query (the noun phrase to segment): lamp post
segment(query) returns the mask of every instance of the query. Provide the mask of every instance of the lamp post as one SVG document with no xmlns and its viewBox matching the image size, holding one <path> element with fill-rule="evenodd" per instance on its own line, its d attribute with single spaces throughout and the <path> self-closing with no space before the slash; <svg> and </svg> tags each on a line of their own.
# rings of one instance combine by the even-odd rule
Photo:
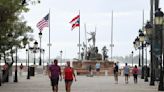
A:
<svg viewBox="0 0 164 92">
<path fill-rule="evenodd" d="M 160 9 L 160 7 L 157 11 L 156 9 L 155 16 L 155 25 L 156 31 L 162 33 L 160 35 L 160 39 L 161 43 L 160 41 L 161 46 L 160 49 L 162 53 L 163 51 L 163 58 L 164 56 L 164 47 L 163 43 L 164 39 L 163 34 L 164 34 L 163 30 L 162 26 L 163 28 L 163 20 L 164 22 L 163 18 L 164 14 Z M 160 65 L 160 80 L 158 88 L 159 91 L 164 91 L 164 81 L 163 76 L 164 78 L 163 72 L 164 74 L 164 68 L 163 70 L 164 66 L 164 60 L 163 62 L 164 59 L 162 59 L 162 54 L 161 52 Z"/>
<path fill-rule="evenodd" d="M 16 47 L 16 58 L 15 62 L 16 60 L 15 65 L 16 63 L 15 67 L 15 71 L 14 82 L 18 82 L 17 69 L 17 45 Z M 13 34 L 11 33 L 8 34 L 9 42 L 12 42 L 13 36 Z"/>
<path fill-rule="evenodd" d="M 61 49 L 60 53 L 61 59 L 61 66 L 62 64 L 62 55 L 63 51 Z"/>
<path fill-rule="evenodd" d="M 139 52 L 139 60 L 138 65 L 140 68 L 141 64 L 140 53 L 140 41 L 138 37 L 135 39 L 136 48 L 138 48 Z"/>
<path fill-rule="evenodd" d="M 150 61 L 151 66 L 150 67 L 151 71 L 150 80 L 150 84 L 151 86 L 155 85 L 154 81 L 156 80 L 154 79 L 155 77 L 154 73 L 155 75 L 154 70 L 155 66 L 154 68 L 153 55 L 153 42 L 152 44 L 153 40 L 153 27 L 151 23 L 149 22 L 147 22 L 145 26 L 145 28 L 146 34 L 149 39 L 150 43 L 150 50 L 151 48 L 150 52 L 151 56 L 150 60 L 151 62 Z"/>
<path fill-rule="evenodd" d="M 30 74 L 29 61 L 29 42 L 28 44 L 28 49 L 26 49 L 27 53 L 27 64 L 28 68 L 27 75 L 27 79 L 30 79 Z"/>
<path fill-rule="evenodd" d="M 17 69 L 17 45 L 16 47 L 16 58 L 15 62 L 16 60 L 15 65 L 16 63 L 15 67 L 15 71 L 14 82 L 18 82 Z M 9 42 L 11 42 L 13 38 L 13 34 L 11 33 L 8 34 L 9 40 Z"/>
<path fill-rule="evenodd" d="M 144 79 L 144 52 L 143 48 L 145 48 L 143 46 L 145 38 L 145 37 L 144 33 L 140 30 L 139 31 L 139 39 L 141 43 L 142 55 L 142 70 L 141 79 Z"/>
<path fill-rule="evenodd" d="M 18 82 L 17 69 L 17 46 L 16 49 L 16 60 L 15 73 L 14 82 Z"/>
<path fill-rule="evenodd" d="M 28 61 L 28 49 L 26 49 L 26 66 L 28 66 L 28 63 L 27 65 Z"/>
<path fill-rule="evenodd" d="M 34 52 L 34 65 L 36 65 L 36 62 L 35 55 L 37 51 L 38 46 L 38 42 L 36 40 L 34 43 L 33 54 Z"/>
<path fill-rule="evenodd" d="M 147 61 L 147 45 L 150 43 L 146 42 L 144 45 L 145 49 L 145 56 L 146 54 L 145 59 L 146 59 L 145 62 L 146 60 L 145 73 L 145 77 L 144 81 L 147 82 L 148 82 L 148 74 Z"/>
<path fill-rule="evenodd" d="M 131 52 L 132 56 L 132 68 L 133 66 L 133 54 L 134 52 L 133 51 Z"/>
<path fill-rule="evenodd" d="M 42 62 L 41 55 L 41 44 L 42 32 L 40 30 L 39 34 L 40 42 L 40 55 L 39 64 L 41 67 Z"/>
<path fill-rule="evenodd" d="M 28 48 L 26 49 L 27 53 L 27 68 L 28 66 L 27 75 L 27 79 L 30 79 L 30 67 L 29 63 L 30 59 L 29 60 L 30 56 L 30 51 L 31 47 L 30 46 L 30 42 L 33 41 L 33 38 L 29 38 L 29 41 L 27 42 Z"/>
<path fill-rule="evenodd" d="M 2 76 L 1 63 L 1 53 L 0 56 L 0 87 L 2 83 Z"/>
<path fill-rule="evenodd" d="M 44 62 L 45 64 L 44 59 L 45 50 L 43 48 L 43 71 L 44 69 Z"/>
</svg>

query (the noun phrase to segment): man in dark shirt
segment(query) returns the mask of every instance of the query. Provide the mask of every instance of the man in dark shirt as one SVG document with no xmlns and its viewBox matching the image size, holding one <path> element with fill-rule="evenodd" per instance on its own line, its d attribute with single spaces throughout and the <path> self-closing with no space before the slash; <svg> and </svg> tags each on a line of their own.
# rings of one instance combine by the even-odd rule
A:
<svg viewBox="0 0 164 92">
<path fill-rule="evenodd" d="M 114 68 L 114 73 L 115 83 L 118 84 L 118 67 L 117 63 L 115 63 Z"/>
<path fill-rule="evenodd" d="M 61 73 L 61 69 L 59 65 L 58 67 L 58 62 L 55 58 L 54 63 L 55 64 L 50 65 L 48 71 L 49 69 L 48 74 L 51 81 L 51 84 L 53 92 L 58 92 L 58 87 L 59 75 L 61 80 L 62 78 Z"/>
</svg>

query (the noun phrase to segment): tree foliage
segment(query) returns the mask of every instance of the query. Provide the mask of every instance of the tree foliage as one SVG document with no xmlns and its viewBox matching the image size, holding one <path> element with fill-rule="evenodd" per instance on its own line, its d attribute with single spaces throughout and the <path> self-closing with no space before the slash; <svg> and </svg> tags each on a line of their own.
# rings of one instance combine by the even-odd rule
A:
<svg viewBox="0 0 164 92">
<path fill-rule="evenodd" d="M 9 55 L 12 57 L 12 62 L 14 62 L 13 55 L 15 52 L 16 48 L 21 48 L 25 47 L 25 46 L 28 42 L 29 37 L 27 33 L 32 32 L 34 32 L 33 31 L 31 27 L 26 24 L 28 23 L 20 18 L 22 16 L 21 14 L 25 12 L 27 12 L 30 10 L 27 7 L 27 5 L 22 5 L 22 0 L 0 0 L 0 53 L 2 53 L 4 57 L 5 63 L 6 61 L 6 56 Z M 12 34 L 12 40 L 9 39 L 9 34 Z"/>
</svg>

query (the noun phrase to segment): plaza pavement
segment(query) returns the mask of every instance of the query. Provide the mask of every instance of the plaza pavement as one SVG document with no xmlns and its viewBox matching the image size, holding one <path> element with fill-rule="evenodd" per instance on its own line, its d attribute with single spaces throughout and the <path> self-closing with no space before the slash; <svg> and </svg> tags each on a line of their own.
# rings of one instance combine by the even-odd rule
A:
<svg viewBox="0 0 164 92">
<path fill-rule="evenodd" d="M 129 84 L 125 84 L 124 79 L 124 77 L 122 76 L 119 77 L 119 83 L 117 84 L 114 83 L 114 79 L 113 76 L 96 76 L 92 77 L 82 76 L 77 76 L 77 81 L 72 83 L 72 92 L 160 92 L 158 91 L 157 90 L 157 83 L 156 86 L 149 86 L 149 82 L 145 82 L 139 78 L 138 83 L 139 84 L 134 84 L 133 82 L 133 78 L 131 75 L 129 82 Z M 26 76 L 25 74 L 21 76 L 19 76 L 19 81 L 20 82 L 16 83 L 11 82 L 2 84 L 2 86 L 0 86 L 0 92 L 52 92 L 51 89 L 50 82 L 47 76 L 42 74 L 38 74 L 34 76 L 36 77 L 32 77 L 28 80 L 27 81 Z M 59 92 L 65 92 L 64 81 L 62 80 L 59 84 Z"/>
</svg>

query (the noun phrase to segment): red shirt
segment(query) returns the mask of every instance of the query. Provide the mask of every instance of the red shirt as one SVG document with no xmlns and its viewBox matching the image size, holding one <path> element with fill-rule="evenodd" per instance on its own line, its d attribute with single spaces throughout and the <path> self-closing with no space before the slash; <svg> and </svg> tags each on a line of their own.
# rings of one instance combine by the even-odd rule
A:
<svg viewBox="0 0 164 92">
<path fill-rule="evenodd" d="M 132 73 L 134 74 L 138 74 L 138 68 L 133 68 Z"/>
<path fill-rule="evenodd" d="M 71 67 L 67 67 L 64 69 L 65 79 L 66 80 L 73 80 L 73 69 Z"/>
</svg>

